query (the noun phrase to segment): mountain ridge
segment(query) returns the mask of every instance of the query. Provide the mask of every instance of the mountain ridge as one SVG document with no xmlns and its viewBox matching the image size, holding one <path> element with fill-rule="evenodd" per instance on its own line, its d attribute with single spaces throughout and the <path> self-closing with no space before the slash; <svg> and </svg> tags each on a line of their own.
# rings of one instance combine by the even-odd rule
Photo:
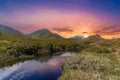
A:
<svg viewBox="0 0 120 80">
<path fill-rule="evenodd" d="M 34 32 L 27 35 L 30 37 L 43 39 L 65 39 L 63 37 L 57 34 L 53 33 L 47 29 L 43 29 L 35 31 Z"/>
<path fill-rule="evenodd" d="M 17 35 L 23 35 L 23 33 L 18 30 L 15 29 L 5 25 L 0 24 L 0 32 L 5 33 L 7 33 Z"/>
<path fill-rule="evenodd" d="M 22 35 L 23 36 L 35 38 L 44 39 L 66 39 L 77 40 L 81 40 L 86 38 L 83 36 L 77 36 L 79 35 L 75 36 L 69 38 L 65 38 L 58 34 L 54 33 L 49 30 L 44 28 L 39 30 L 37 30 L 31 33 L 27 34 L 25 34 L 21 32 L 20 31 L 8 26 L 0 24 L 0 32 L 5 33 L 17 35 Z M 88 39 L 92 39 L 97 40 L 101 39 L 101 36 L 97 34 L 96 35 L 92 35 L 88 37 Z"/>
</svg>

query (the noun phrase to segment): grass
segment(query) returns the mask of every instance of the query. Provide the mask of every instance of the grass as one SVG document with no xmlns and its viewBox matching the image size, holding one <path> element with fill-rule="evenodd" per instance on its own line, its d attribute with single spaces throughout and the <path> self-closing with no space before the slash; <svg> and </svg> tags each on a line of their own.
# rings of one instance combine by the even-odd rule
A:
<svg viewBox="0 0 120 80">
<path fill-rule="evenodd" d="M 66 60 L 63 65 L 63 71 L 62 76 L 58 79 L 61 80 L 120 80 L 120 39 L 115 39 L 111 40 L 105 40 L 94 42 L 90 44 L 88 44 L 88 47 L 87 47 L 81 51 L 81 53 L 71 57 Z"/>
<path fill-rule="evenodd" d="M 120 80 L 120 56 L 112 54 L 113 55 L 109 54 L 99 54 L 87 52 L 84 52 L 82 53 L 71 57 L 66 60 L 63 66 L 63 71 L 64 69 L 62 76 L 58 79 L 61 80 Z"/>
<path fill-rule="evenodd" d="M 7 50 L 6 47 L 0 47 L 0 51 L 4 51 Z"/>
<path fill-rule="evenodd" d="M 108 40 L 102 39 L 99 35 L 93 36 L 90 37 L 83 40 L 78 41 L 70 40 L 46 40 L 29 38 L 24 36 L 18 36 L 7 34 L 1 34 L 0 37 L 0 67 L 11 65 L 14 63 L 25 60 L 34 58 L 39 56 L 40 57 L 44 56 L 52 55 L 56 52 L 72 51 L 76 51 L 81 53 L 67 59 L 63 65 L 63 73 L 59 80 L 120 80 L 120 39 Z"/>
</svg>

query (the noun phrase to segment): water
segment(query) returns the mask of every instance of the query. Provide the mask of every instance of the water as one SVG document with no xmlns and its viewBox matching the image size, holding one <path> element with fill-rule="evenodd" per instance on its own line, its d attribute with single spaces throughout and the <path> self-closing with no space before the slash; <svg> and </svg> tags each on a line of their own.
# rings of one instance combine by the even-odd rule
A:
<svg viewBox="0 0 120 80">
<path fill-rule="evenodd" d="M 55 56 L 47 58 L 37 59 L 39 60 L 31 60 L 15 64 L 13 66 L 7 67 L 0 69 L 0 80 L 57 80 L 58 78 L 61 74 L 62 70 L 61 66 L 64 60 L 68 57 L 72 55 L 71 53 L 64 53 L 63 55 Z"/>
</svg>

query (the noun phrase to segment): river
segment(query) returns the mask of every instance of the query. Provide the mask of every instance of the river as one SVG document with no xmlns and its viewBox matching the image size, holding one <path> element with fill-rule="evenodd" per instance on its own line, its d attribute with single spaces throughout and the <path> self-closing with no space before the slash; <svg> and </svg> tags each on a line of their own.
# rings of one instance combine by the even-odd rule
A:
<svg viewBox="0 0 120 80">
<path fill-rule="evenodd" d="M 0 69 L 0 80 L 57 80 L 61 74 L 62 73 L 62 69 L 61 66 L 65 59 L 72 55 L 75 55 L 72 53 L 66 52 L 63 54 L 58 56 L 54 56 L 42 58 L 35 60 L 30 60 L 18 63 L 8 67 L 3 67 L 5 68 Z"/>
</svg>

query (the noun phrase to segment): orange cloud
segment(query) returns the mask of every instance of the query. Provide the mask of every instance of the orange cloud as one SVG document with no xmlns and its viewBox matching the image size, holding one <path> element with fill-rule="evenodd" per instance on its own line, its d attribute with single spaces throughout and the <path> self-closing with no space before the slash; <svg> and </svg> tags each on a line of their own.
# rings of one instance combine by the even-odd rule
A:
<svg viewBox="0 0 120 80">
<path fill-rule="evenodd" d="M 54 27 L 53 30 L 59 32 L 72 32 L 74 31 L 70 28 L 72 27 Z"/>
<path fill-rule="evenodd" d="M 99 34 L 105 38 L 119 38 L 120 36 L 120 26 L 118 25 L 107 25 L 109 26 L 104 25 L 102 26 L 96 27 L 97 29 L 93 31 L 95 34 Z"/>
</svg>

